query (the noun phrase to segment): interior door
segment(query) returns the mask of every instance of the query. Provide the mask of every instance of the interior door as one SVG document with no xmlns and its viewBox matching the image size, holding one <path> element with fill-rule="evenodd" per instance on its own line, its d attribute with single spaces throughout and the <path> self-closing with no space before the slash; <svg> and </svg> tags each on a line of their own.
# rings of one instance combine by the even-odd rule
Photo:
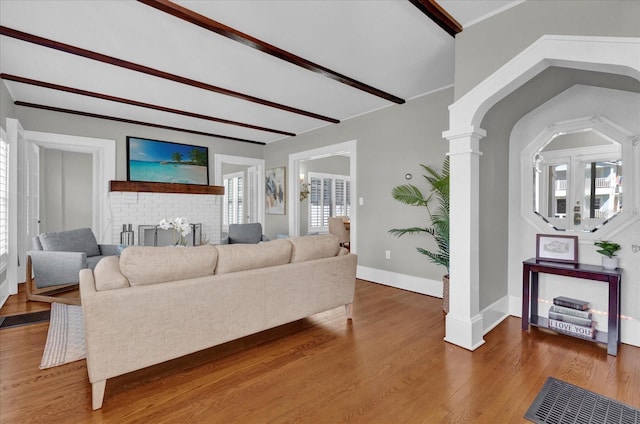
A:
<svg viewBox="0 0 640 424">
<path fill-rule="evenodd" d="M 40 148 L 36 144 L 29 142 L 27 145 L 27 196 L 26 200 L 27 206 L 26 227 L 27 241 L 27 249 L 29 249 L 32 238 L 40 234 L 40 221 L 39 217 L 40 197 Z"/>
</svg>

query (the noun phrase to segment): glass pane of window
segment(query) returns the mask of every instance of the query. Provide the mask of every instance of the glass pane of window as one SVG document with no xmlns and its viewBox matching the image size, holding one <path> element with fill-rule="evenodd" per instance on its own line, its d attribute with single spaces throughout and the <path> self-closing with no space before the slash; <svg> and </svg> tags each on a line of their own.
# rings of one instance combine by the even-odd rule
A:
<svg viewBox="0 0 640 424">
<path fill-rule="evenodd" d="M 584 201 L 582 212 L 584 218 L 607 219 L 613 216 L 622 210 L 622 160 L 615 161 L 589 162 L 585 163 L 585 186 Z"/>
<path fill-rule="evenodd" d="M 549 176 L 548 177 L 549 186 L 547 204 L 548 211 L 547 216 L 551 218 L 565 218 L 567 213 L 567 171 L 568 167 L 567 164 L 560 164 L 558 165 L 553 165 L 548 167 Z"/>
</svg>

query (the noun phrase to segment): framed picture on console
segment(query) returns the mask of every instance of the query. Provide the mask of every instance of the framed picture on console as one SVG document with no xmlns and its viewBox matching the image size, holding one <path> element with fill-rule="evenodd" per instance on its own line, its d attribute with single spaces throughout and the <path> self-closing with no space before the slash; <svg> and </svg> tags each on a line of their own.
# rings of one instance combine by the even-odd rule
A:
<svg viewBox="0 0 640 424">
<path fill-rule="evenodd" d="M 202 185 L 209 185 L 208 147 L 206 147 L 127 136 L 127 181 L 173 183 Z"/>
<path fill-rule="evenodd" d="M 536 261 L 546 261 L 578 264 L 578 236 L 562 235 L 537 234 L 536 239 Z"/>
</svg>

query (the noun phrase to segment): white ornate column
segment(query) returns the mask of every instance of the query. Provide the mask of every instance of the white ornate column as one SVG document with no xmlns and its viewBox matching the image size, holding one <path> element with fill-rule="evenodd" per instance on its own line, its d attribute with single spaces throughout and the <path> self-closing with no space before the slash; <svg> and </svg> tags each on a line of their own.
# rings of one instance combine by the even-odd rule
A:
<svg viewBox="0 0 640 424">
<path fill-rule="evenodd" d="M 446 318 L 446 326 L 445 341 L 449 342 L 470 350 L 474 350 L 483 344 L 483 320 L 479 310 L 479 158 L 482 153 L 479 150 L 479 140 L 487 134 L 482 128 L 469 127 L 462 130 L 450 130 L 443 133 L 444 138 L 449 139 L 450 173 L 450 311 Z"/>
</svg>

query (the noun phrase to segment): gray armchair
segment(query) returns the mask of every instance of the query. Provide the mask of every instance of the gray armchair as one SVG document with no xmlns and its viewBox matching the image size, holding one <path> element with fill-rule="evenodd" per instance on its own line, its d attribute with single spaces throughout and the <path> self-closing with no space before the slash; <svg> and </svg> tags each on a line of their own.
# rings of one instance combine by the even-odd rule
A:
<svg viewBox="0 0 640 424">
<path fill-rule="evenodd" d="M 238 243 L 251 244 L 256 244 L 262 241 L 269 241 L 269 238 L 262 233 L 262 225 L 259 223 L 250 223 L 248 224 L 230 224 L 228 234 L 221 239 L 221 244 L 234 244 Z"/>
<path fill-rule="evenodd" d="M 104 257 L 119 254 L 118 245 L 104 244 L 98 244 L 92 230 L 86 228 L 56 232 L 44 233 L 32 239 L 32 250 L 27 251 L 26 292 L 28 301 L 54 302 L 80 305 L 80 298 L 54 296 L 66 291 L 75 290 L 78 284 L 80 270 L 86 268 L 94 269 L 98 262 Z"/>
</svg>

